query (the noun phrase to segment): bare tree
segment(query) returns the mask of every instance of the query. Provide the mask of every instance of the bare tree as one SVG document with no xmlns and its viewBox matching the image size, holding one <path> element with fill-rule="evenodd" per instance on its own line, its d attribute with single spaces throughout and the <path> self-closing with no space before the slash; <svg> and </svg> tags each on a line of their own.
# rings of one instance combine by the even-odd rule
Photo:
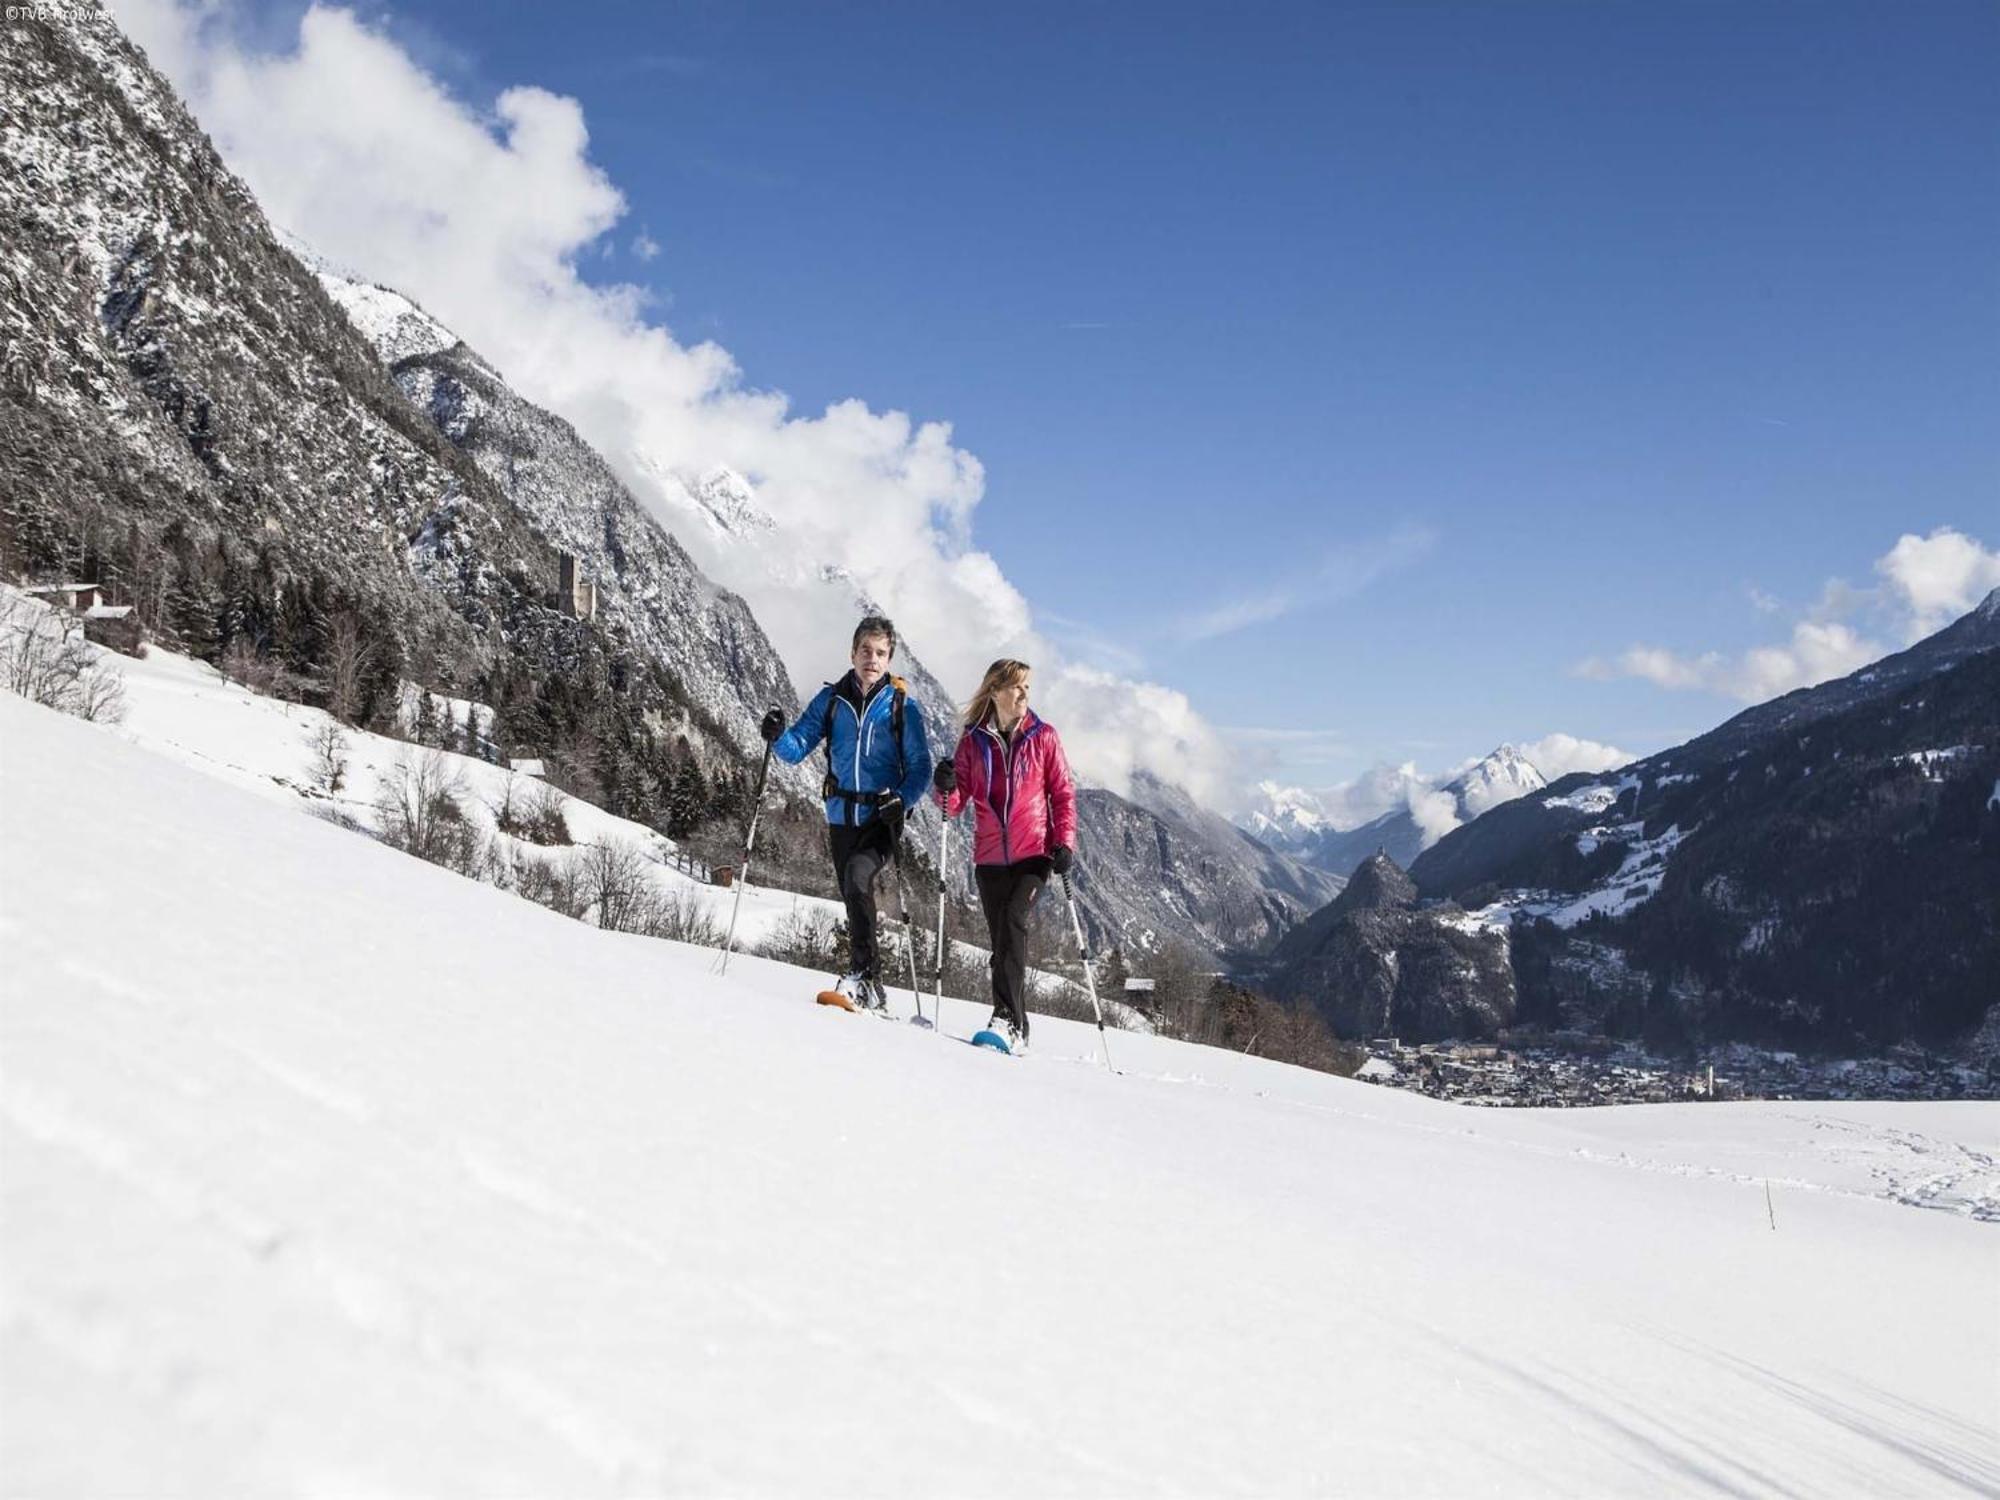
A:
<svg viewBox="0 0 2000 1500">
<path fill-rule="evenodd" d="M 463 782 L 451 757 L 432 748 L 406 753 L 382 780 L 375 802 L 383 840 L 400 850 L 468 875 L 478 875 L 483 849 L 476 828 L 467 820 L 462 804 Z"/>
<path fill-rule="evenodd" d="M 327 716 L 310 735 L 314 775 L 322 790 L 330 794 L 338 793 L 344 784 L 348 765 L 348 741 L 337 720 Z"/>
<path fill-rule="evenodd" d="M 1201 957 L 1188 947 L 1170 940 L 1143 962 L 1134 961 L 1134 970 L 1155 980 L 1154 1002 L 1164 1030 L 1179 1039 L 1214 1044 L 1221 1038 L 1220 1016 L 1209 1002 L 1213 979 Z"/>
<path fill-rule="evenodd" d="M 567 845 L 572 842 L 563 805 L 563 794 L 547 782 L 521 776 L 510 769 L 498 803 L 489 803 L 497 828 L 510 836 L 545 846 Z"/>
<path fill-rule="evenodd" d="M 223 656 L 221 666 L 224 675 L 260 695 L 272 695 L 279 676 L 278 664 L 269 657 L 259 654 L 254 645 L 246 636 L 234 637 Z"/>
<path fill-rule="evenodd" d="M 325 670 L 326 707 L 342 723 L 352 723 L 359 704 L 361 683 L 371 663 L 372 649 L 363 637 L 359 620 L 351 610 L 342 610 L 333 616 L 329 624 L 328 646 Z"/>
<path fill-rule="evenodd" d="M 680 886 L 670 894 L 654 896 L 645 931 L 651 936 L 703 946 L 720 947 L 724 938 L 724 928 L 690 886 Z"/>
<path fill-rule="evenodd" d="M 588 845 L 581 853 L 579 876 L 587 902 L 596 912 L 599 927 L 620 931 L 645 931 L 653 891 L 646 861 L 636 846 L 625 840 L 608 840 Z"/>
<path fill-rule="evenodd" d="M 532 842 L 550 846 L 571 844 L 572 840 L 564 810 L 564 795 L 545 781 L 536 781 L 527 793 L 524 833 Z"/>
<path fill-rule="evenodd" d="M 519 895 L 568 917 L 581 920 L 589 908 L 578 876 L 575 860 L 565 857 L 544 858 L 524 853 L 512 860 L 509 872 L 512 888 Z"/>
<path fill-rule="evenodd" d="M 0 608 L 0 683 L 31 701 L 95 722 L 118 722 L 124 709 L 122 678 L 83 637 L 81 632 L 64 613 L 38 603 L 9 595 Z"/>
<path fill-rule="evenodd" d="M 762 939 L 748 949 L 758 955 L 807 968 L 828 969 L 836 967 L 840 941 L 834 919 L 824 911 L 795 905 Z"/>
</svg>

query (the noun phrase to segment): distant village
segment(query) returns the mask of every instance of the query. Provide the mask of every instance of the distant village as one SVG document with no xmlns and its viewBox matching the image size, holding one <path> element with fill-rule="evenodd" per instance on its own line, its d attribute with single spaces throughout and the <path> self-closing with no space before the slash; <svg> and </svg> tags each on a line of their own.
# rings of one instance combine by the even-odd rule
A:
<svg viewBox="0 0 2000 1500">
<path fill-rule="evenodd" d="M 1723 1100 L 2000 1100 L 2000 1062 L 1978 1064 L 1911 1046 L 1899 1046 L 1882 1058 L 1820 1059 L 1740 1044 L 1723 1045 L 1694 1063 L 1670 1060 L 1604 1037 L 1587 1037 L 1534 1043 L 1405 1045 L 1393 1037 L 1363 1043 L 1367 1057 L 1354 1076 L 1365 1081 L 1476 1105 L 1556 1108 L 1635 1103 Z"/>
</svg>

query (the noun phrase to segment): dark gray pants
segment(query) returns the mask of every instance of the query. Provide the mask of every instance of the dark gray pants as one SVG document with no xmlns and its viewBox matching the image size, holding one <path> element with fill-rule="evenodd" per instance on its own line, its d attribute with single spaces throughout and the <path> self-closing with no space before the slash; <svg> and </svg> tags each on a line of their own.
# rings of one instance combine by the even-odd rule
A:
<svg viewBox="0 0 2000 1500">
<path fill-rule="evenodd" d="M 1023 1036 L 1028 1032 L 1026 953 L 1029 916 L 1047 883 L 1051 867 L 1048 858 L 1036 857 L 1006 865 L 978 865 L 974 871 L 993 953 L 990 964 L 995 1011 L 1003 1020 L 1010 1019 Z"/>
<path fill-rule="evenodd" d="M 846 906 L 851 956 L 851 971 L 877 976 L 875 881 L 894 851 L 885 827 L 874 820 L 858 826 L 829 825 L 833 861 L 840 892 Z"/>
</svg>

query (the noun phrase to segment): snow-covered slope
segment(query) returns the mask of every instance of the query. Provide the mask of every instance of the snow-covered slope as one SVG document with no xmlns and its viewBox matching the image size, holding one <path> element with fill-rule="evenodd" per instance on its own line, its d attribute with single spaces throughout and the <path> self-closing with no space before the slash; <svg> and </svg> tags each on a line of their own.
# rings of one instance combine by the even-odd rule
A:
<svg viewBox="0 0 2000 1500">
<path fill-rule="evenodd" d="M 334 815 L 379 831 L 378 795 L 423 749 L 400 740 L 339 725 L 345 772 L 338 792 L 325 789 L 314 739 L 335 721 L 321 710 L 253 693 L 206 664 L 154 646 L 136 660 L 89 648 L 120 681 L 124 708 L 116 731 L 123 739 L 298 812 Z M 727 921 L 733 893 L 685 874 L 674 861 L 678 846 L 655 830 L 472 756 L 439 751 L 442 777 L 455 787 L 455 800 L 480 832 L 509 857 L 571 862 L 592 845 L 624 845 L 640 855 L 644 880 L 662 899 L 690 901 L 718 923 Z M 739 903 L 739 936 L 746 945 L 756 943 L 796 914 L 809 919 L 845 919 L 838 902 L 752 884 Z M 496 811 L 511 798 L 518 808 L 535 796 L 548 796 L 559 806 L 573 844 L 551 849 L 512 837 L 497 827 Z M 46 612 L 48 607 L 0 584 L 0 607 Z M 441 697 L 454 723 L 464 723 L 466 703 Z"/>
<path fill-rule="evenodd" d="M 1024 1061 L 810 1006 L 807 975 L 753 959 L 712 980 L 706 951 L 592 930 L 308 818 L 98 729 L 0 695 L 0 1056 L 0 1465 L 19 1494 L 1279 1493 L 1939 1493 L 2000 1487 L 1992 1422 L 1994 1224 L 1998 1112 L 1987 1106 L 1725 1106 L 1489 1114 L 1151 1038 L 1114 1036 L 1122 1079 L 1092 1064 L 1093 1032 L 1047 1021 Z M 946 1007 L 959 1037 L 975 1011 Z"/>
</svg>

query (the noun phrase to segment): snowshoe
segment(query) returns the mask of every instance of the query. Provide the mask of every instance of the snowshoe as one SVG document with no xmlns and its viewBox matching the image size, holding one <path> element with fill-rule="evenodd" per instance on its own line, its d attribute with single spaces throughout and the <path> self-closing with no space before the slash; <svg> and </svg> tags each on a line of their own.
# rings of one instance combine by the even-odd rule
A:
<svg viewBox="0 0 2000 1500">
<path fill-rule="evenodd" d="M 816 1002 L 821 1005 L 835 1007 L 851 1012 L 859 1012 L 866 1007 L 867 976 L 859 974 L 850 974 L 840 979 L 833 988 L 817 992 Z"/>
</svg>

